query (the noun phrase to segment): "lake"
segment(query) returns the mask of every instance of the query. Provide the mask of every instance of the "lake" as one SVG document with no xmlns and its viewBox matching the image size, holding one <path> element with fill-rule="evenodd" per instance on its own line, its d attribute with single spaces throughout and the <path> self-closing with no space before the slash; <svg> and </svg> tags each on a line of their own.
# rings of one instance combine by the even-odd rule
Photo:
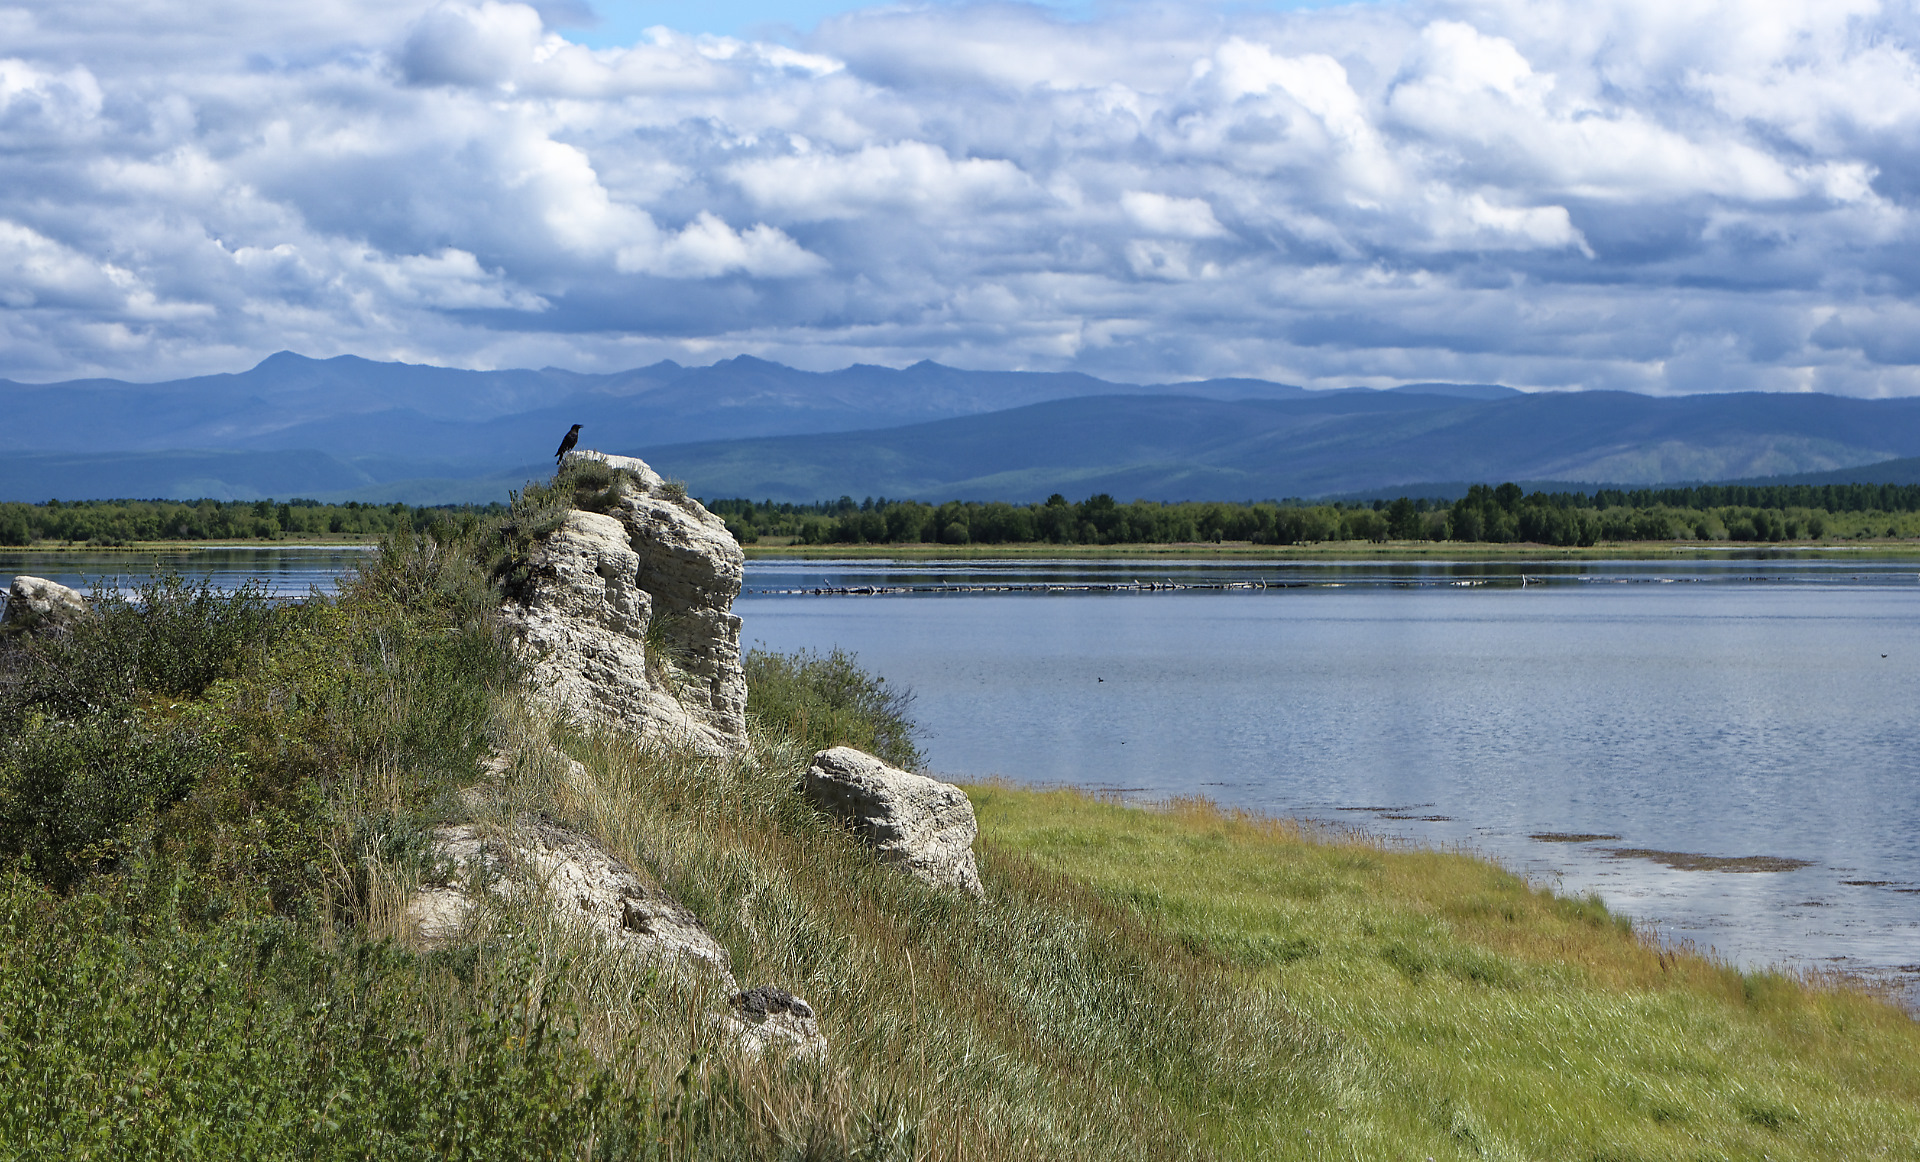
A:
<svg viewBox="0 0 1920 1162">
<path fill-rule="evenodd" d="M 99 584 L 120 588 L 134 588 L 160 570 L 171 569 L 190 579 L 207 578 L 215 587 L 232 589 L 253 579 L 262 583 L 273 596 L 302 597 L 314 586 L 332 592 L 341 576 L 365 558 L 371 545 L 224 547 L 137 552 L 39 552 L 0 549 L 0 602 L 16 574 L 36 576 L 87 592 Z"/>
<path fill-rule="evenodd" d="M 1814 560 L 1786 552 L 1742 552 L 1711 560 L 1479 562 L 1081 561 L 751 561 L 737 607 L 748 643 L 777 650 L 847 648 L 891 682 L 913 688 L 930 769 L 948 779 L 1082 785 L 1146 802 L 1181 795 L 1480 853 L 1566 893 L 1598 892 L 1615 910 L 1740 963 L 1846 969 L 1887 982 L 1920 1009 L 1920 562 L 1871 558 Z M 331 587 L 366 549 L 280 546 L 160 554 L 160 563 L 228 587 L 256 577 L 285 597 Z M 155 554 L 0 554 L 0 588 L 20 571 L 84 588 L 98 581 L 129 587 L 153 571 Z M 1790 871 L 1733 872 L 1670 866 L 1632 851 L 1807 861 Z M 1535 836 L 1617 836 L 1582 843 Z"/>
<path fill-rule="evenodd" d="M 1082 785 L 1145 801 L 1182 795 L 1478 852 L 1566 893 L 1598 892 L 1616 910 L 1740 963 L 1847 969 L 1920 993 L 1920 572 L 1912 560 L 1809 560 L 1779 553 L 1705 561 L 1373 563 L 753 561 L 738 610 L 749 641 L 776 650 L 849 648 L 871 669 L 914 690 L 930 768 L 948 779 Z M 1748 872 L 1687 868 L 1688 856 L 1807 861 L 1793 870 Z"/>
</svg>

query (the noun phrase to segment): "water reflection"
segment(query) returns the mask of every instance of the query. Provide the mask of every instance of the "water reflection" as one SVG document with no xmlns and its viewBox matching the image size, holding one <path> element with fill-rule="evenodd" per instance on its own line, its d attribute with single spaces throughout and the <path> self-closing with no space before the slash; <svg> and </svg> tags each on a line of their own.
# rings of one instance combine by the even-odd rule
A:
<svg viewBox="0 0 1920 1162">
<path fill-rule="evenodd" d="M 1276 589 L 1321 587 L 1454 588 L 1550 585 L 1713 584 L 1920 584 L 1920 562 L 1886 558 L 1812 557 L 1784 550 L 1739 550 L 1711 557 L 1650 560 L 1330 560 L 1186 559 L 1152 560 L 1018 559 L 951 561 L 768 558 L 749 561 L 744 596 L 955 594 L 971 592 L 1078 592 Z"/>
<path fill-rule="evenodd" d="M 277 545 L 269 547 L 226 547 L 138 552 L 62 552 L 0 551 L 0 602 L 16 574 L 39 577 L 86 592 L 100 586 L 124 590 L 135 588 L 157 574 L 171 570 L 191 581 L 206 579 L 216 588 L 229 589 L 257 580 L 275 597 L 299 597 L 315 586 L 324 592 L 335 592 L 340 578 L 364 559 L 371 546 L 357 545 L 300 546 Z"/>
<path fill-rule="evenodd" d="M 751 562 L 741 613 L 747 638 L 775 649 L 848 647 L 870 668 L 914 689 L 932 767 L 950 776 L 1103 787 L 1146 800 L 1199 792 L 1220 802 L 1480 851 L 1565 892 L 1599 891 L 1613 907 L 1741 962 L 1834 966 L 1892 976 L 1920 961 L 1920 711 L 1920 577 L 1911 561 L 1862 559 L 1477 562 Z M 1809 860 L 1797 870 L 1750 872 L 1676 868 L 1622 849 Z M 1158 578 L 1163 585 L 1265 583 L 1266 588 L 1077 589 Z M 1534 839 L 1548 833 L 1620 837 L 1578 843 Z M 877 596 L 824 595 L 891 586 L 901 591 Z"/>
</svg>

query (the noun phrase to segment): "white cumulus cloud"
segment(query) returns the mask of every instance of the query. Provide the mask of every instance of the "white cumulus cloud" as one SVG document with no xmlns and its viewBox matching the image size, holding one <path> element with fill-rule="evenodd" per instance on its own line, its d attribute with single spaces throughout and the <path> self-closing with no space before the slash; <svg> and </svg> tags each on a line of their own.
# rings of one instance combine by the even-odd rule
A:
<svg viewBox="0 0 1920 1162">
<path fill-rule="evenodd" d="M 810 367 L 934 358 L 977 367 L 1073 368 L 1132 380 L 1236 373 L 1318 385 L 1446 379 L 1662 391 L 1739 387 L 1874 394 L 1920 390 L 1920 266 L 1920 15 L 1890 0 L 1411 0 L 1267 13 L 1236 4 L 1118 5 L 1078 22 L 1008 3 L 883 5 L 835 18 L 790 44 L 653 29 L 631 46 L 588 48 L 545 21 L 549 5 L 483 0 L 207 0 L 199 5 L 66 0 L 0 6 L 0 376 L 42 380 L 94 373 L 148 378 L 236 368 L 280 348 L 478 365 L 619 366 L 749 352 Z"/>
</svg>

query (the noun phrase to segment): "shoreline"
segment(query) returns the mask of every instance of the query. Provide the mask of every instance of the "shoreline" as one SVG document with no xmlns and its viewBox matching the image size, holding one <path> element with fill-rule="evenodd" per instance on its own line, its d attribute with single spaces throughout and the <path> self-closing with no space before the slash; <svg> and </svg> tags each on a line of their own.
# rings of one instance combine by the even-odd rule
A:
<svg viewBox="0 0 1920 1162">
<path fill-rule="evenodd" d="M 1589 547 L 1560 547 L 1529 543 L 1393 541 L 1385 542 L 1342 541 L 1289 545 L 1258 545 L 1243 541 L 1124 545 L 1029 543 L 962 545 L 924 543 L 815 545 L 754 543 L 741 546 L 745 559 L 972 561 L 1055 559 L 1086 560 L 1169 560 L 1190 559 L 1420 561 L 1543 561 L 1686 559 L 1846 559 L 1865 552 L 1920 559 L 1920 539 L 1877 539 L 1839 543 L 1675 542 L 1621 542 Z M 0 554 L 133 554 L 156 552 L 373 548 L 382 538 L 377 534 L 348 534 L 335 539 L 303 538 L 299 540 L 158 540 L 116 545 L 40 541 L 27 546 L 0 546 Z"/>
<path fill-rule="evenodd" d="M 258 550 L 335 549 L 350 548 L 369 549 L 376 548 L 383 536 L 376 534 L 357 534 L 334 540 L 318 540 L 306 538 L 296 541 L 224 540 L 144 541 L 121 545 L 96 545 L 88 543 L 39 542 L 26 546 L 0 546 L 0 556 L 11 554 L 134 554 L 150 552 L 170 552 Z"/>
<path fill-rule="evenodd" d="M 1920 540 L 1878 540 L 1829 544 L 1796 544 L 1629 542 L 1587 548 L 1472 542 L 1326 542 L 1294 546 L 1254 545 L 1248 542 L 1095 546 L 1040 543 L 965 546 L 921 544 L 742 545 L 746 559 L 969 561 L 1054 559 L 1089 560 L 1243 559 L 1247 560 L 1476 561 L 1550 562 L 1587 560 L 1714 559 L 1845 559 L 1867 551 L 1920 559 Z"/>
<path fill-rule="evenodd" d="M 1609 914 L 1631 925 L 1632 935 L 1649 950 L 1661 956 L 1686 955 L 1734 972 L 1772 974 L 1799 981 L 1810 988 L 1844 988 L 1883 1002 L 1920 1024 L 1920 969 L 1910 965 L 1882 964 L 1847 967 L 1829 963 L 1846 957 L 1808 955 L 1742 959 L 1688 937 L 1674 937 L 1656 921 L 1643 918 L 1606 899 L 1597 888 L 1582 892 L 1563 889 L 1556 879 L 1513 866 L 1509 859 L 1478 844 L 1438 841 L 1401 831 L 1339 820 L 1281 814 L 1219 802 L 1207 795 L 1174 795 L 1161 798 L 1137 798 L 1125 791 L 1058 782 L 1025 782 L 1003 775 L 982 778 L 942 775 L 974 799 L 997 792 L 1039 797 L 1064 796 L 1109 808 L 1169 820 L 1200 813 L 1261 832 L 1290 831 L 1301 843 L 1324 848 L 1359 845 L 1392 854 L 1459 857 L 1525 883 L 1530 891 L 1575 904 L 1584 899 L 1601 899 Z M 1667 866 L 1701 875 L 1788 871 L 1793 869 L 1707 866 L 1680 867 L 1670 862 Z M 1694 856 L 1708 864 L 1737 864 L 1760 857 L 1735 858 Z M 1689 856 L 1693 853 L 1635 851 L 1630 856 Z"/>
</svg>

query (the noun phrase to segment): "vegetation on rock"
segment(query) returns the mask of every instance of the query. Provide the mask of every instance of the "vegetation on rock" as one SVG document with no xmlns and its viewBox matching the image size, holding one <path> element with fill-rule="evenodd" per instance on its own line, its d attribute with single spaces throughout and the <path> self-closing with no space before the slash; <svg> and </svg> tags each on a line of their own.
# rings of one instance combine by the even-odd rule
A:
<svg viewBox="0 0 1920 1162">
<path fill-rule="evenodd" d="M 1595 902 L 1561 900 L 1463 855 L 1396 850 L 1362 836 L 1321 836 L 1191 805 L 1155 814 L 1066 795 L 980 788 L 982 902 L 896 875 L 796 790 L 813 750 L 843 742 L 916 766 L 906 700 L 843 654 L 752 657 L 749 750 L 723 759 L 557 722 L 526 699 L 496 618 L 517 546 L 551 515 L 545 494 L 502 518 L 452 517 L 397 530 L 339 595 L 286 604 L 164 580 L 61 635 L 10 637 L 0 651 L 0 1157 L 863 1159 L 1510 1157 L 1893 1157 L 1920 1140 L 1920 1036 L 1906 1014 L 1863 994 L 1650 947 Z M 715 1035 L 700 983 L 654 972 L 528 903 L 493 901 L 462 943 L 428 949 L 403 924 L 404 902 L 431 872 L 427 839 L 443 821 L 498 827 L 531 817 L 583 832 L 705 919 L 744 985 L 774 980 L 811 1001 L 834 1049 L 826 1062 L 746 1058 Z"/>
</svg>

